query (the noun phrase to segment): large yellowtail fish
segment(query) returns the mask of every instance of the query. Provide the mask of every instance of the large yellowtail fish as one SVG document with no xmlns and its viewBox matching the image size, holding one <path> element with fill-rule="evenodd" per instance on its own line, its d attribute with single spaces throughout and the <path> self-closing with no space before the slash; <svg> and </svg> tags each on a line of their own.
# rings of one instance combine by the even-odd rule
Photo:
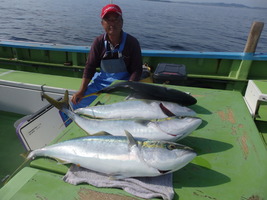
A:
<svg viewBox="0 0 267 200">
<path fill-rule="evenodd" d="M 202 122 L 201 118 L 194 117 L 190 117 L 178 118 L 176 117 L 168 119 L 160 120 L 147 120 L 143 119 L 133 120 L 126 120 L 110 119 L 106 120 L 102 119 L 92 119 L 80 116 L 69 109 L 68 108 L 68 91 L 66 91 L 63 101 L 58 101 L 50 97 L 44 93 L 41 95 L 49 102 L 57 108 L 63 112 L 69 117 L 81 128 L 90 135 L 103 131 L 115 136 L 124 136 L 125 129 L 130 132 L 135 137 L 144 138 L 153 140 L 176 141 L 182 139 L 188 135 L 197 128 Z"/>
<path fill-rule="evenodd" d="M 32 159 L 41 156 L 53 158 L 64 164 L 68 163 L 72 163 L 88 169 L 106 174 L 111 177 L 122 179 L 128 177 L 150 177 L 157 176 L 176 171 L 188 164 L 197 155 L 191 148 L 176 143 L 159 141 L 155 141 L 133 138 L 130 133 L 126 132 L 126 136 L 92 136 L 75 139 L 62 142 L 56 144 L 32 151 L 27 158 Z"/>
<path fill-rule="evenodd" d="M 131 119 L 135 118 L 144 119 L 157 119 L 178 116 L 194 116 L 197 114 L 193 110 L 187 107 L 179 105 L 179 104 L 171 102 L 152 100 L 145 100 L 138 99 L 132 100 L 123 101 L 105 105 L 92 106 L 90 107 L 80 108 L 74 111 L 75 113 L 84 115 L 95 118 L 118 119 Z"/>
</svg>

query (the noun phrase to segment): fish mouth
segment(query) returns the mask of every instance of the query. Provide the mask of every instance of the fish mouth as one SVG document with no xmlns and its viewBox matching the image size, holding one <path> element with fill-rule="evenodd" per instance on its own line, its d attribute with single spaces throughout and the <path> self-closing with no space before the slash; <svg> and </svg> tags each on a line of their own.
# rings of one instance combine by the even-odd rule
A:
<svg viewBox="0 0 267 200">
<path fill-rule="evenodd" d="M 166 174 L 172 171 L 170 170 L 159 170 L 158 168 L 158 172 L 163 175 L 164 174 Z"/>
<path fill-rule="evenodd" d="M 173 136 L 171 137 L 176 137 L 176 135 L 168 132 L 164 130 L 156 123 L 156 127 L 160 130 L 168 135 Z"/>
<path fill-rule="evenodd" d="M 168 135 L 173 136 L 171 137 L 176 137 L 176 135 L 168 132 L 162 129 L 159 124 L 156 123 L 156 127 L 160 130 Z"/>
<path fill-rule="evenodd" d="M 186 116 L 178 116 L 180 117 L 176 117 L 174 118 L 181 119 L 186 118 L 190 118 L 191 120 L 189 124 L 188 131 L 185 132 L 190 132 L 190 133 L 194 130 L 201 124 L 202 120 L 198 117 L 188 116 L 190 117 Z M 157 128 L 168 135 L 169 135 L 173 137 L 176 137 L 180 134 L 176 134 L 166 131 L 163 127 L 162 128 L 160 124 L 156 123 L 155 123 Z M 185 134 L 182 134 L 181 137 L 185 137 L 183 135 Z M 190 124 L 191 123 L 193 124 Z"/>
<path fill-rule="evenodd" d="M 186 151 L 184 153 L 179 155 L 179 157 L 183 157 L 183 159 L 184 161 L 179 164 L 178 167 L 177 169 L 177 167 L 170 169 L 158 169 L 157 167 L 157 171 L 162 175 L 170 173 L 182 168 L 183 167 L 193 160 L 193 158 L 197 155 L 195 151 L 189 147 L 184 146 L 186 147 L 184 148 Z"/>
<path fill-rule="evenodd" d="M 178 135 L 174 134 L 173 134 L 164 130 L 161 126 L 159 126 L 161 125 L 156 122 L 155 124 L 157 128 L 168 135 L 173 136 L 171 137 L 175 137 Z M 175 117 L 178 118 L 184 118 L 182 117 Z M 168 120 L 170 119 L 165 119 Z"/>
</svg>

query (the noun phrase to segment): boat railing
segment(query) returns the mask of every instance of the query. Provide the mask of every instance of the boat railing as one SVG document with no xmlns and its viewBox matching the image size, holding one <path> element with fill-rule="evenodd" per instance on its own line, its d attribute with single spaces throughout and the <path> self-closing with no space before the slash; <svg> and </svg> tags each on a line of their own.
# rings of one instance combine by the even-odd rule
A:
<svg viewBox="0 0 267 200">
<path fill-rule="evenodd" d="M 143 63 L 147 63 L 153 73 L 159 63 L 163 63 L 182 64 L 186 66 L 187 76 L 190 79 L 196 79 L 199 81 L 224 82 L 225 88 L 243 91 L 249 79 L 267 79 L 267 72 L 266 67 L 267 57 L 267 53 L 256 53 L 256 47 L 264 24 L 261 22 L 254 22 L 252 26 L 243 52 L 208 52 L 186 51 L 178 51 L 142 50 Z M 90 46 L 79 46 L 30 42 L 4 40 L 0 40 L 0 68 L 50 74 L 74 77 L 82 77 L 83 70 L 90 50 Z"/>
</svg>

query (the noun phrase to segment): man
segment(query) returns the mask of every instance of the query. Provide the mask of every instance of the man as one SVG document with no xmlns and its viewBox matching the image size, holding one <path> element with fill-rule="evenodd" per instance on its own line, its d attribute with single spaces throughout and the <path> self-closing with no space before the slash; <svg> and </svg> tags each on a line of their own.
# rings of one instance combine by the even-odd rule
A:
<svg viewBox="0 0 267 200">
<path fill-rule="evenodd" d="M 114 80 L 122 80 L 137 81 L 140 79 L 142 72 L 142 62 L 141 49 L 138 40 L 132 36 L 126 33 L 122 30 L 123 24 L 122 12 L 119 6 L 114 4 L 109 4 L 102 8 L 101 16 L 102 20 L 101 23 L 106 33 L 101 35 L 96 38 L 91 46 L 91 49 L 86 64 L 83 75 L 82 83 L 78 92 L 74 94 L 71 100 L 73 109 L 75 109 L 88 106 L 97 96 L 90 96 L 89 94 L 96 92 L 110 85 Z M 96 72 L 97 66 L 101 69 L 100 73 Z"/>
</svg>

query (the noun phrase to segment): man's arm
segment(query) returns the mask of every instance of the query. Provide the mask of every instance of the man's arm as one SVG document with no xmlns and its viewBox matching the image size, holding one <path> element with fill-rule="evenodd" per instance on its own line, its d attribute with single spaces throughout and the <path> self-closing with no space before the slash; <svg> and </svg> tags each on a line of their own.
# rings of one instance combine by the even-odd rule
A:
<svg viewBox="0 0 267 200">
<path fill-rule="evenodd" d="M 97 68 L 100 64 L 101 58 L 101 54 L 100 56 L 101 51 L 99 49 L 103 48 L 101 40 L 102 37 L 103 39 L 103 36 L 98 36 L 94 41 L 91 47 L 91 49 L 87 59 L 84 71 L 81 85 L 79 90 L 73 95 L 71 100 L 73 104 L 76 104 L 80 102 L 84 96 L 84 94 L 92 78 L 96 71 L 96 66 Z"/>
<path fill-rule="evenodd" d="M 71 100 L 73 104 L 76 104 L 80 102 L 83 97 L 89 83 L 91 79 L 85 78 L 83 78 L 82 81 L 80 88 L 72 97 Z"/>
</svg>

